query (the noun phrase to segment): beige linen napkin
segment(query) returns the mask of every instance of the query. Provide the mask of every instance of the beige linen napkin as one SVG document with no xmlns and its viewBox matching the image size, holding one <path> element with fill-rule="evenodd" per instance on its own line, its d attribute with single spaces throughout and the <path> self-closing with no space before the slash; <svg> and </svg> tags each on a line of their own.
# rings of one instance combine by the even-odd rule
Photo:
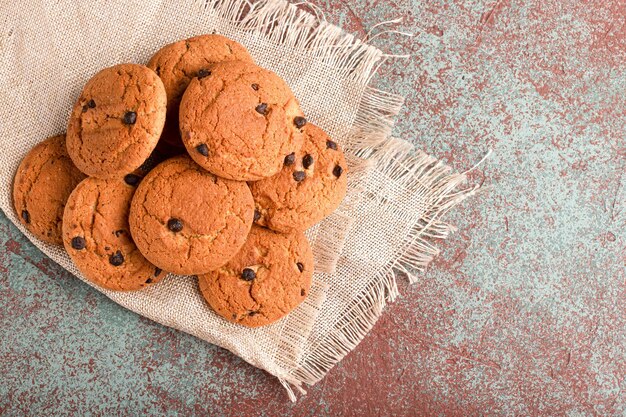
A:
<svg viewBox="0 0 626 417">
<path fill-rule="evenodd" d="M 80 279 L 84 279 L 62 248 L 40 242 L 22 227 L 13 212 L 11 197 L 12 179 L 19 162 L 35 143 L 64 131 L 71 108 L 86 81 L 101 68 L 124 62 L 145 63 L 155 51 L 168 42 L 215 31 L 245 44 L 257 62 L 283 76 L 293 90 L 309 120 L 325 129 L 346 151 L 350 166 L 348 196 L 337 212 L 307 232 L 314 249 L 316 265 L 313 288 L 306 302 L 281 321 L 263 328 L 250 329 L 226 322 L 214 314 L 199 294 L 195 277 L 170 275 L 160 283 L 139 292 L 117 293 L 96 288 L 120 305 L 160 323 L 194 335 L 233 352 L 251 364 L 278 377 L 294 400 L 292 388 L 317 382 L 328 370 L 359 343 L 381 314 L 386 302 L 396 297 L 396 273 L 403 270 L 411 279 L 438 252 L 427 240 L 446 237 L 451 228 L 438 217 L 474 190 L 454 191 L 466 177 L 450 173 L 448 168 L 405 142 L 389 137 L 395 116 L 402 104 L 402 98 L 367 86 L 383 52 L 282 0 L 259 1 L 251 5 L 246 0 L 107 0 L 25 0 L 18 3 L 4 2 L 0 10 L 3 21 L 0 36 L 0 207 L 37 247 Z"/>
</svg>

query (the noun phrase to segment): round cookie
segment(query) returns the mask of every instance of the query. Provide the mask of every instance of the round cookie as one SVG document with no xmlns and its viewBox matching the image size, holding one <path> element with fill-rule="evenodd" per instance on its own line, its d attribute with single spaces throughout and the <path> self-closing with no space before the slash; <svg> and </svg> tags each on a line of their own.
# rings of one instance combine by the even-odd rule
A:
<svg viewBox="0 0 626 417">
<path fill-rule="evenodd" d="M 118 291 L 126 291 L 137 290 L 161 280 L 166 274 L 145 259 L 137 249 L 129 231 L 128 216 L 131 201 L 137 187 L 127 184 L 123 179 L 101 179 L 90 177 L 81 182 L 71 194 L 65 208 L 63 223 L 63 241 L 65 248 L 76 266 L 86 278 L 101 287 Z"/>
<path fill-rule="evenodd" d="M 13 201 L 15 210 L 20 222 L 32 233 L 41 240 L 53 244 L 62 244 L 62 220 L 64 208 L 68 197 L 77 184 L 84 179 L 85 175 L 77 169 L 67 154 L 64 134 L 50 138 L 36 145 L 26 156 L 20 164 L 14 178 L 13 189 Z"/>
<path fill-rule="evenodd" d="M 347 166 L 343 153 L 337 144 L 320 128 L 309 123 L 303 128 L 304 144 L 300 151 L 285 158 L 283 170 L 275 176 L 249 184 L 255 201 L 255 223 L 283 233 L 293 230 L 305 230 L 323 219 L 337 208 L 346 194 L 347 180 L 346 176 Z"/>
<path fill-rule="evenodd" d="M 180 127 L 183 141 L 189 153 L 196 162 L 209 171 L 221 177 L 237 180 L 253 181 L 274 175 L 280 170 L 285 156 L 298 151 L 302 144 L 302 136 L 300 129 L 307 123 L 297 101 L 286 83 L 274 73 L 247 62 L 235 61 L 216 64 L 209 68 L 210 75 L 193 79 L 184 94 L 180 107 Z"/>
<path fill-rule="evenodd" d="M 202 169 L 187 156 L 178 156 L 163 162 L 151 171 L 142 181 L 132 202 L 129 220 L 132 235 L 139 249 L 147 259 L 164 270 L 175 273 L 188 275 L 208 272 L 225 264 L 239 249 L 244 243 L 252 224 L 254 212 L 254 203 L 248 187 L 246 183 L 222 179 Z"/>
<path fill-rule="evenodd" d="M 289 234 L 281 234 L 254 225 L 246 242 L 239 252 L 223 267 L 215 271 L 199 276 L 199 287 L 205 299 L 215 312 L 229 321 L 252 327 L 267 325 L 278 320 L 290 312 L 305 299 L 310 289 L 313 270 L 313 255 L 306 237 L 300 232 Z"/>
<path fill-rule="evenodd" d="M 156 146 L 164 125 L 166 113 L 166 93 L 162 82 L 155 72 L 144 66 L 133 64 L 121 64 L 102 70 L 88 81 L 74 107 L 69 121 L 67 135 L 67 147 L 69 155 L 80 170 L 88 175 L 101 178 L 119 178 L 139 167 L 148 157 Z"/>
<path fill-rule="evenodd" d="M 174 148 L 178 147 L 184 152 L 185 148 L 180 138 L 178 123 L 178 110 L 181 98 L 191 79 L 195 77 L 201 77 L 205 75 L 209 65 L 220 62 L 236 60 L 254 62 L 244 46 L 221 35 L 213 34 L 198 36 L 172 43 L 160 48 L 146 65 L 157 73 L 163 82 L 167 96 L 167 117 L 161 142 Z"/>
</svg>

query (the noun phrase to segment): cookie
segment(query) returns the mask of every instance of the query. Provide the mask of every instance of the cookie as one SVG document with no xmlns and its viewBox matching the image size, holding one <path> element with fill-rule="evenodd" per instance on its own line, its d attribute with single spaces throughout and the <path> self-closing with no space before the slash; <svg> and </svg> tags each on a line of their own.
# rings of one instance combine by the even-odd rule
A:
<svg viewBox="0 0 626 417">
<path fill-rule="evenodd" d="M 310 123 L 303 128 L 304 144 L 300 151 L 285 158 L 283 169 L 275 176 L 249 184 L 255 201 L 255 223 L 283 233 L 293 230 L 305 230 L 333 212 L 340 204 L 346 193 L 347 179 L 346 175 L 347 167 L 343 153 L 340 148 L 322 129 Z"/>
<path fill-rule="evenodd" d="M 235 61 L 216 64 L 209 67 L 210 75 L 193 79 L 184 94 L 180 106 L 180 127 L 183 141 L 189 153 L 196 162 L 209 171 L 221 177 L 237 180 L 255 181 L 276 174 L 282 166 L 285 156 L 298 151 L 302 144 L 302 136 L 300 129 L 307 123 L 297 101 L 286 83 L 274 73 L 247 62 Z"/>
<path fill-rule="evenodd" d="M 161 146 L 169 145 L 173 148 L 179 148 L 184 152 L 185 148 L 180 138 L 178 124 L 178 110 L 181 98 L 184 92 L 192 78 L 205 76 L 208 70 L 208 65 L 220 62 L 236 60 L 254 62 L 244 46 L 234 41 L 220 35 L 213 34 L 198 36 L 172 43 L 165 46 L 155 53 L 148 63 L 148 67 L 156 72 L 163 82 L 167 96 L 167 116 L 163 135 L 160 141 L 165 143 Z"/>
<path fill-rule="evenodd" d="M 249 189 L 245 182 L 237 182 L 220 178 L 202 169 L 187 156 L 178 156 L 163 162 L 151 171 L 142 181 L 132 202 L 129 218 L 131 233 L 139 249 L 147 259 L 164 270 L 178 274 L 194 274 L 205 273 L 224 265 L 239 249 L 245 241 L 253 220 L 254 203 Z"/>
<path fill-rule="evenodd" d="M 153 151 L 162 132 L 166 114 L 166 93 L 162 82 L 155 72 L 144 66 L 133 64 L 121 64 L 102 70 L 88 81 L 74 107 L 69 121 L 67 135 L 67 148 L 70 156 L 77 167 L 87 175 L 103 178 L 120 178 L 138 168 Z"/>
<path fill-rule="evenodd" d="M 63 241 L 65 248 L 76 266 L 87 279 L 99 286 L 110 290 L 121 291 L 137 290 L 162 279 L 166 274 L 152 264 L 138 251 L 129 231 L 128 217 L 131 201 L 137 186 L 127 184 L 123 179 L 101 179 L 90 177 L 81 182 L 71 194 L 65 208 L 63 222 Z"/>
<path fill-rule="evenodd" d="M 276 321 L 285 316 L 305 299 L 310 289 L 313 270 L 313 256 L 308 242 L 302 233 L 281 234 L 254 225 L 246 242 L 237 254 L 224 266 L 215 271 L 199 276 L 199 287 L 205 299 L 215 312 L 227 320 L 250 327 L 256 327 L 266 325 Z"/>
<path fill-rule="evenodd" d="M 52 244 L 62 244 L 62 220 L 64 208 L 68 197 L 77 184 L 86 176 L 75 167 L 67 152 L 65 142 L 65 135 L 58 135 L 50 138 L 36 145 L 21 162 L 14 178 L 13 189 L 13 201 L 17 216 L 22 224 L 39 239 Z"/>
</svg>

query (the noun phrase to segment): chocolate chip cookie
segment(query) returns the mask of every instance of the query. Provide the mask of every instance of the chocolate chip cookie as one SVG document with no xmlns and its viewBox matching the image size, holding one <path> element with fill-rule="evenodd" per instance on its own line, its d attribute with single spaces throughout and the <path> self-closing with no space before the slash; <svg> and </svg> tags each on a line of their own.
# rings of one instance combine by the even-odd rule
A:
<svg viewBox="0 0 626 417">
<path fill-rule="evenodd" d="M 170 146 L 185 149 L 180 138 L 178 124 L 179 106 L 181 98 L 190 81 L 195 77 L 204 77 L 208 72 L 208 66 L 215 63 L 234 60 L 254 62 L 245 47 L 234 41 L 220 35 L 213 34 L 198 36 L 172 43 L 165 46 L 155 53 L 147 65 L 158 74 L 164 84 L 167 96 L 167 117 L 161 142 Z"/>
<path fill-rule="evenodd" d="M 279 171 L 286 156 L 299 150 L 302 144 L 302 135 L 300 130 L 306 123 L 299 105 L 286 83 L 274 73 L 247 62 L 234 61 L 220 63 L 209 67 L 207 75 L 192 80 L 183 96 L 180 107 L 180 127 L 183 141 L 189 153 L 196 162 L 209 171 L 221 177 L 237 180 L 254 181 L 274 175 Z"/>
<path fill-rule="evenodd" d="M 62 220 L 64 208 L 68 197 L 77 184 L 85 178 L 84 174 L 75 167 L 67 152 L 65 142 L 65 134 L 49 138 L 38 144 L 28 153 L 19 166 L 14 179 L 13 188 L 13 202 L 16 213 L 20 221 L 30 232 L 43 241 L 54 244 L 62 244 Z"/>
<path fill-rule="evenodd" d="M 277 175 L 260 181 L 249 183 L 255 202 L 255 222 L 276 231 L 285 232 L 292 230 L 304 230 L 312 226 L 334 211 L 339 205 L 346 194 L 347 180 L 346 176 L 347 168 L 345 159 L 340 147 L 320 128 L 310 123 L 303 128 L 304 144 L 300 151 L 287 156 L 284 161 L 284 167 Z"/>
<path fill-rule="evenodd" d="M 133 64 L 121 64 L 102 70 L 88 81 L 74 107 L 69 121 L 67 135 L 67 147 L 69 155 L 80 170 L 88 175 L 103 178 L 120 178 L 138 168 L 153 151 L 162 132 L 166 114 L 166 93 L 162 82 L 155 72 L 144 66 Z"/>
<path fill-rule="evenodd" d="M 152 262 L 164 270 L 180 274 L 194 274 L 205 273 L 224 265 L 239 249 L 244 243 L 253 221 L 254 203 L 247 183 L 228 180 L 217 177 L 198 166 L 187 156 L 178 156 L 161 163 L 148 174 L 140 184 L 132 202 L 129 221 L 132 235 L 140 251 Z"/>
<path fill-rule="evenodd" d="M 70 195 L 65 208 L 63 222 L 63 243 L 73 262 L 86 278 L 101 287 L 118 291 L 126 291 L 137 290 L 162 279 L 166 274 L 145 259 L 137 249 L 129 231 L 128 216 L 130 205 L 136 186 L 121 179 L 101 179 L 90 177 L 81 182 Z"/>
<path fill-rule="evenodd" d="M 308 242 L 302 233 L 281 234 L 254 225 L 246 242 L 236 255 L 224 266 L 212 272 L 199 276 L 199 286 L 204 297 L 216 313 L 229 321 L 252 327 L 266 325 L 276 321 L 285 316 L 305 299 L 310 289 L 313 270 L 313 256 Z"/>
</svg>

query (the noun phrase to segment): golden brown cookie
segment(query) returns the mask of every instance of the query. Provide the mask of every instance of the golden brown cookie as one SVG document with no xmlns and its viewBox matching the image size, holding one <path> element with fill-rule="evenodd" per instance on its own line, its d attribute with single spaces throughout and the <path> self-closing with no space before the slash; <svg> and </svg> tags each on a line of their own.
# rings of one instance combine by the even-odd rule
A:
<svg viewBox="0 0 626 417">
<path fill-rule="evenodd" d="M 204 297 L 216 313 L 229 321 L 252 327 L 267 325 L 278 320 L 289 313 L 305 299 L 310 289 L 313 270 L 313 256 L 307 238 L 300 232 L 289 234 L 281 234 L 254 225 L 246 242 L 237 254 L 224 266 L 215 271 L 199 276 L 199 286 Z"/>
<path fill-rule="evenodd" d="M 285 156 L 298 151 L 302 144 L 302 136 L 300 129 L 307 123 L 297 101 L 286 83 L 274 73 L 248 62 L 234 61 L 216 64 L 209 67 L 210 74 L 192 80 L 184 94 L 180 107 L 180 127 L 183 141 L 192 158 L 203 167 L 216 175 L 230 179 L 252 181 L 272 176 L 280 170 Z"/>
<path fill-rule="evenodd" d="M 155 147 L 163 129 L 166 112 L 166 93 L 162 82 L 155 72 L 144 66 L 133 64 L 121 64 L 102 70 L 88 81 L 74 107 L 68 124 L 67 141 L 68 152 L 73 161 L 80 170 L 88 175 L 103 178 L 120 178 L 138 168 L 148 157 Z"/>
<path fill-rule="evenodd" d="M 28 153 L 19 166 L 14 179 L 13 190 L 13 201 L 15 210 L 20 221 L 30 232 L 43 241 L 54 244 L 62 244 L 62 220 L 64 208 L 68 197 L 77 184 L 84 179 L 85 175 L 77 169 L 67 154 L 65 142 L 65 135 L 59 135 L 48 139 L 38 144 Z"/>
<path fill-rule="evenodd" d="M 63 223 L 63 243 L 73 262 L 86 278 L 101 287 L 118 291 L 128 291 L 140 289 L 163 278 L 166 274 L 145 259 L 138 250 L 130 235 L 128 221 L 129 208 L 136 186 L 128 185 L 123 179 L 101 179 L 90 177 L 81 182 L 71 194 L 65 208 Z"/>
<path fill-rule="evenodd" d="M 180 137 L 178 125 L 178 110 L 181 98 L 191 79 L 195 77 L 202 77 L 207 73 L 208 65 L 220 62 L 237 60 L 253 62 L 246 48 L 237 42 L 220 35 L 213 34 L 198 36 L 172 43 L 165 46 L 155 53 L 147 65 L 158 74 L 164 84 L 167 96 L 167 105 L 168 111 L 163 135 L 161 139 L 162 147 L 167 144 L 174 148 L 185 149 Z"/>
<path fill-rule="evenodd" d="M 346 175 L 347 167 L 343 153 L 337 144 L 320 128 L 309 123 L 303 128 L 304 144 L 300 151 L 286 157 L 283 169 L 275 176 L 249 184 L 255 201 L 255 223 L 283 233 L 293 230 L 305 230 L 333 212 L 340 204 L 346 193 L 347 180 Z"/>
<path fill-rule="evenodd" d="M 163 162 L 151 171 L 142 181 L 132 202 L 129 221 L 132 235 L 140 251 L 154 264 L 167 271 L 179 274 L 194 274 L 205 273 L 223 265 L 238 251 L 245 241 L 253 220 L 254 204 L 250 191 L 246 183 L 222 179 L 202 169 L 187 156 L 178 156 Z"/>
</svg>

